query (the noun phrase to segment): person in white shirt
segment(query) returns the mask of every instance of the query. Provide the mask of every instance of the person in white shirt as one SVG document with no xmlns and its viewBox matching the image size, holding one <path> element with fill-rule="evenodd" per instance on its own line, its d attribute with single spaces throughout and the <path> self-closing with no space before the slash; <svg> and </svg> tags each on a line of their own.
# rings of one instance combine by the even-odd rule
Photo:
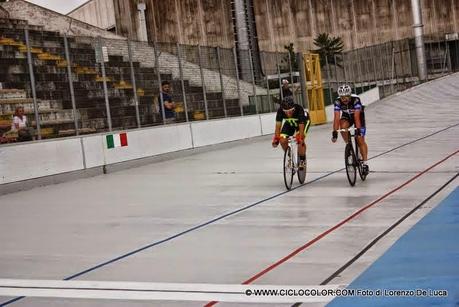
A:
<svg viewBox="0 0 459 307">
<path fill-rule="evenodd" d="M 24 108 L 22 107 L 17 107 L 14 114 L 11 129 L 13 131 L 17 131 L 18 133 L 18 141 L 30 141 L 33 139 L 32 134 L 33 136 L 32 128 L 27 127 L 27 118 L 25 114 L 24 113 Z"/>
<path fill-rule="evenodd" d="M 27 127 L 27 118 L 24 114 L 24 108 L 22 107 L 17 107 L 14 114 L 11 129 L 12 130 L 16 131 Z"/>
</svg>

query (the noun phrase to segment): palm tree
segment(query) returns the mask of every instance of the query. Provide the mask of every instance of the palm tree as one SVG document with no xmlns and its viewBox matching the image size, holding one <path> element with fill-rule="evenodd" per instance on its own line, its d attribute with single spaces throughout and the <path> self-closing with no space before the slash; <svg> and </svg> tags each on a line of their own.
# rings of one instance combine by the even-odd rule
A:
<svg viewBox="0 0 459 307">
<path fill-rule="evenodd" d="M 295 52 L 293 43 L 289 43 L 289 45 L 284 45 L 284 49 L 288 52 L 287 53 L 281 60 L 280 71 L 282 73 L 289 72 L 290 70 L 290 66 L 291 64 L 292 71 L 299 71 L 299 66 L 297 56 Z"/>
<path fill-rule="evenodd" d="M 314 51 L 320 55 L 321 66 L 324 66 L 326 63 L 327 59 L 329 64 L 342 66 L 335 62 L 334 55 L 343 51 L 344 47 L 344 43 L 340 37 L 332 37 L 327 33 L 320 33 L 314 40 L 314 44 L 319 48 Z"/>
</svg>

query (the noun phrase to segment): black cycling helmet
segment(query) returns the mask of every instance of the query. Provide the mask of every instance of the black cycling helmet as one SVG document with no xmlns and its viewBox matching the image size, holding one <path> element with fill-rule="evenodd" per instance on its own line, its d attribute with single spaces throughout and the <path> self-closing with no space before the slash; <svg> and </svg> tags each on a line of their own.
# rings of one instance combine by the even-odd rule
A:
<svg viewBox="0 0 459 307">
<path fill-rule="evenodd" d="M 282 109 L 286 110 L 291 109 L 294 107 L 294 102 L 293 97 L 289 96 L 287 96 L 282 100 L 281 105 L 280 103 Z"/>
</svg>

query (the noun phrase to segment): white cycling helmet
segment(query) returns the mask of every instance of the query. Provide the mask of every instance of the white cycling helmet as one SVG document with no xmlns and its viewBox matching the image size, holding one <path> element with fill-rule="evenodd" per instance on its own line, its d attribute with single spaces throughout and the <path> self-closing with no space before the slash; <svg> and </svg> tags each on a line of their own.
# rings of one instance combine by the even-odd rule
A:
<svg viewBox="0 0 459 307">
<path fill-rule="evenodd" d="M 339 96 L 340 97 L 347 96 L 351 96 L 352 92 L 352 90 L 350 86 L 346 84 L 339 87 L 337 91 Z"/>
</svg>

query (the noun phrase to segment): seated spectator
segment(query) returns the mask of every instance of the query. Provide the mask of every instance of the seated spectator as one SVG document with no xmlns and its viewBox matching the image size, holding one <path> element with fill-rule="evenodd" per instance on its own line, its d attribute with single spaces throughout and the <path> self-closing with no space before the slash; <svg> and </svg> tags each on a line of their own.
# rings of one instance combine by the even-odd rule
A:
<svg viewBox="0 0 459 307">
<path fill-rule="evenodd" d="M 18 136 L 17 141 L 21 142 L 22 141 L 29 141 L 33 140 L 33 137 L 34 133 L 33 128 L 27 126 L 27 118 L 25 114 L 24 113 L 24 108 L 22 107 L 17 107 L 13 116 L 13 120 L 11 128 L 11 131 L 13 131 L 17 132 Z"/>
</svg>

